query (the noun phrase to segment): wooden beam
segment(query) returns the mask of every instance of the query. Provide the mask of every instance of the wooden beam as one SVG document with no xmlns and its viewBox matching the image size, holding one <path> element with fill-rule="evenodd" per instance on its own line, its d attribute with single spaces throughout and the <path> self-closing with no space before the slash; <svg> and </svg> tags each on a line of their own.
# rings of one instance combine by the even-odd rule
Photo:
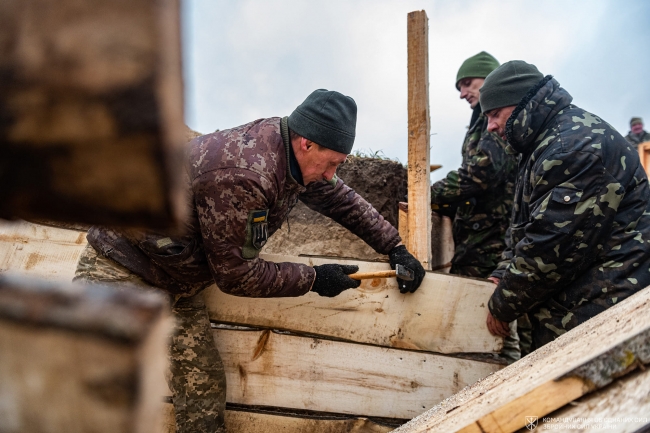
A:
<svg viewBox="0 0 650 433">
<path fill-rule="evenodd" d="M 487 303 L 494 289 L 493 284 L 479 280 L 428 272 L 419 290 L 411 294 L 400 294 L 395 279 L 363 280 L 359 289 L 345 291 L 335 298 L 325 298 L 311 292 L 302 297 L 261 299 L 237 297 L 225 294 L 214 286 L 206 290 L 206 301 L 211 319 L 220 322 L 292 330 L 382 346 L 421 350 L 444 353 L 467 352 L 499 352 L 503 344 L 502 339 L 491 335 L 486 327 Z M 354 264 L 359 266 L 361 273 L 390 269 L 388 263 L 368 262 L 328 258 L 261 255 L 266 260 L 274 262 L 295 262 L 316 265 L 327 263 Z"/>
<path fill-rule="evenodd" d="M 608 386 L 566 406 L 559 410 L 545 417 L 538 417 L 538 427 L 540 431 L 549 430 L 559 431 L 568 430 L 588 432 L 605 431 L 616 433 L 638 432 L 647 431 L 650 424 L 650 400 L 647 395 L 650 388 L 650 368 L 643 371 L 638 371 L 625 376 Z M 575 428 L 575 425 L 583 425 L 582 429 Z M 568 420 L 582 420 L 572 422 Z"/>
<path fill-rule="evenodd" d="M 451 219 L 447 216 L 441 215 L 436 212 L 431 212 L 431 240 L 432 248 L 431 261 L 432 265 L 431 270 L 447 273 L 450 271 L 455 250 L 455 245 L 453 237 L 453 224 Z"/>
<path fill-rule="evenodd" d="M 407 19 L 408 45 L 408 201 L 409 205 L 408 220 L 408 241 L 409 249 L 422 263 L 425 269 L 431 269 L 431 237 L 430 182 L 429 178 L 430 168 L 430 137 L 428 51 L 428 19 L 425 11 L 410 12 Z"/>
<path fill-rule="evenodd" d="M 395 279 L 364 280 L 359 289 L 346 291 L 334 298 L 325 298 L 312 293 L 302 297 L 265 299 L 245 298 L 227 295 L 213 286 L 206 291 L 206 301 L 212 321 L 291 330 L 383 346 L 405 348 L 445 353 L 468 352 L 495 353 L 501 350 L 502 338 L 491 336 L 485 325 L 487 302 L 494 288 L 492 283 L 466 278 L 435 273 L 427 273 L 420 289 L 412 294 L 400 295 Z M 0 225 L 0 272 L 8 270 L 26 275 L 69 282 L 74 275 L 78 259 L 86 243 L 84 232 L 61 229 L 22 222 Z M 260 256 L 272 262 L 292 261 L 314 265 L 334 262 L 360 265 L 360 271 L 378 271 L 390 269 L 387 263 L 312 257 L 295 257 L 264 254 Z"/>
<path fill-rule="evenodd" d="M 650 142 L 641 142 L 637 147 L 641 164 L 647 174 L 650 174 Z"/>
<path fill-rule="evenodd" d="M 9 0 L 0 2 L 0 67 L 3 72 L 0 87 L 1 112 L 0 131 L 0 218 L 40 218 L 68 222 L 156 227 L 174 227 L 185 218 L 183 169 L 184 137 L 179 0 L 118 0 L 107 2 L 64 0 Z"/>
<path fill-rule="evenodd" d="M 650 362 L 650 316 L 646 313 L 650 307 L 650 288 L 646 288 L 558 338 L 519 361 L 466 389 L 395 431 L 401 433 L 463 431 L 497 432 L 504 433 L 518 430 L 526 425 L 526 416 L 542 417 L 554 410 L 562 407 L 584 394 L 609 385 L 614 379 Z"/>
<path fill-rule="evenodd" d="M 162 402 L 160 397 L 165 391 L 164 375 L 167 359 L 167 342 L 171 326 L 164 298 L 157 294 L 125 289 L 120 291 L 98 286 L 55 285 L 41 281 L 2 277 L 0 281 L 0 393 L 5 403 L 0 405 L 0 430 L 4 433 L 37 433 L 49 431 L 79 433 L 91 431 L 99 433 L 107 432 L 143 433 L 157 431 L 162 424 Z"/>
<path fill-rule="evenodd" d="M 408 250 L 408 235 L 409 231 L 408 222 L 408 202 L 399 202 L 398 219 L 398 231 L 403 243 Z"/>
<path fill-rule="evenodd" d="M 214 329 L 214 338 L 223 361 L 228 384 L 227 401 L 236 404 L 271 406 L 369 416 L 409 419 L 477 380 L 497 371 L 501 366 L 490 363 L 433 354 L 282 334 L 269 331 L 247 331 L 224 329 Z"/>
<path fill-rule="evenodd" d="M 352 417 L 334 417 L 330 416 L 312 417 L 307 417 L 300 414 L 292 414 L 277 412 L 263 412 L 255 411 L 249 410 L 226 410 L 225 417 L 226 430 L 230 433 L 267 433 L 271 432 L 294 433 L 389 433 L 394 427 L 379 424 L 366 418 Z M 165 404 L 165 419 L 163 433 L 176 433 L 173 404 Z"/>
</svg>

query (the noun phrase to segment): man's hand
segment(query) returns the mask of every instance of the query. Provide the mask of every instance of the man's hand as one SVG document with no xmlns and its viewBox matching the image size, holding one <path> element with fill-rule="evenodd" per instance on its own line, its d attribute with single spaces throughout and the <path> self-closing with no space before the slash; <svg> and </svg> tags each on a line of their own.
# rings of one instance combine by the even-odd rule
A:
<svg viewBox="0 0 650 433">
<path fill-rule="evenodd" d="M 510 330 L 508 322 L 504 322 L 497 319 L 488 311 L 487 321 L 486 321 L 488 329 L 492 335 L 504 337 L 510 337 Z"/>
<path fill-rule="evenodd" d="M 425 271 L 421 264 L 413 255 L 409 253 L 404 245 L 399 244 L 389 252 L 390 267 L 394 270 L 397 263 L 411 270 L 414 275 L 414 279 L 411 281 L 407 281 L 398 279 L 398 285 L 401 293 L 415 292 L 420 285 L 425 275 Z"/>
<path fill-rule="evenodd" d="M 358 272 L 358 266 L 352 265 L 324 264 L 326 265 L 314 266 L 316 273 L 316 277 L 311 290 L 317 293 L 321 296 L 330 297 L 335 297 L 345 290 L 352 288 L 360 287 L 361 281 L 349 278 L 348 275 Z"/>
<path fill-rule="evenodd" d="M 486 278 L 490 281 L 498 285 L 500 281 L 500 279 L 496 277 L 490 276 L 490 277 Z"/>
</svg>

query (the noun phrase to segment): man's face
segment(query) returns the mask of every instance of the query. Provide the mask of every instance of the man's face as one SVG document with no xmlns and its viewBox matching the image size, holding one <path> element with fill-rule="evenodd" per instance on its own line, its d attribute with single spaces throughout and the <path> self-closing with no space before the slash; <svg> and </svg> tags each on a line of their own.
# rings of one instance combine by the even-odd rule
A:
<svg viewBox="0 0 650 433">
<path fill-rule="evenodd" d="M 304 186 L 312 182 L 316 182 L 324 180 L 328 181 L 332 179 L 338 166 L 346 160 L 347 155 L 321 146 L 308 140 L 303 138 L 301 145 L 303 152 L 303 157 L 299 163 L 303 178 Z"/>
<path fill-rule="evenodd" d="M 465 78 L 459 81 L 460 95 L 460 99 L 466 99 L 470 105 L 473 110 L 479 102 L 479 91 L 485 80 L 484 78 Z"/>
<path fill-rule="evenodd" d="M 631 126 L 631 132 L 635 134 L 639 134 L 643 131 L 643 127 L 644 127 L 643 123 L 635 123 L 635 124 Z"/>
<path fill-rule="evenodd" d="M 502 139 L 506 140 L 505 133 L 505 129 L 506 123 L 509 118 L 516 107 L 517 106 L 507 106 L 505 107 L 497 108 L 485 113 L 488 119 L 488 123 L 487 130 L 490 132 L 494 132 L 499 135 Z"/>
</svg>

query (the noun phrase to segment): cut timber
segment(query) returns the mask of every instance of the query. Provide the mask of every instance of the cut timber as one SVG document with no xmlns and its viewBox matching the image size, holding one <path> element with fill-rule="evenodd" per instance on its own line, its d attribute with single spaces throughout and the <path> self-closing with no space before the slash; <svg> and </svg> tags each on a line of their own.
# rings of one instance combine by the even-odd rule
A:
<svg viewBox="0 0 650 433">
<path fill-rule="evenodd" d="M 570 405 L 550 414 L 546 417 L 539 417 L 538 427 L 542 430 L 549 430 L 560 431 L 558 424 L 563 424 L 566 431 L 571 424 L 570 432 L 599 432 L 606 431 L 616 433 L 630 433 L 647 431 L 650 424 L 650 368 L 621 378 L 605 388 L 588 395 Z M 579 422 L 571 422 L 565 420 L 583 420 Z M 578 424 L 582 427 L 574 427 Z M 642 430 L 643 426 L 647 430 Z"/>
<path fill-rule="evenodd" d="M 502 339 L 491 335 L 486 327 L 487 303 L 494 289 L 493 283 L 480 280 L 427 272 L 421 286 L 414 294 L 400 294 L 395 278 L 363 280 L 359 289 L 343 291 L 339 296 L 330 298 L 311 293 L 298 297 L 255 299 L 227 295 L 214 286 L 208 288 L 205 296 L 211 320 L 227 323 L 298 331 L 377 345 L 430 351 L 443 353 L 466 352 L 499 352 L 502 347 Z M 334 258 L 301 257 L 260 255 L 263 259 L 273 262 L 295 262 L 316 265 L 334 262 Z M 335 263 L 359 265 L 359 272 L 390 270 L 388 263 L 368 262 L 336 259 Z"/>
<path fill-rule="evenodd" d="M 403 243 L 408 250 L 408 232 L 409 234 L 408 227 L 408 203 L 404 202 L 399 202 L 398 219 L 398 231 Z"/>
<path fill-rule="evenodd" d="M 497 432 L 502 433 L 518 430 L 526 425 L 526 415 L 541 418 L 553 410 L 564 406 L 587 392 L 606 386 L 616 378 L 650 361 L 650 288 L 646 288 L 558 338 L 517 362 L 471 386 L 395 431 L 402 433 L 463 431 Z"/>
<path fill-rule="evenodd" d="M 437 273 L 427 273 L 419 290 L 412 294 L 400 295 L 395 279 L 364 280 L 359 289 L 346 291 L 334 298 L 321 297 L 313 293 L 302 297 L 258 299 L 227 295 L 214 286 L 206 290 L 206 302 L 212 320 L 227 323 L 289 330 L 384 346 L 448 353 L 464 352 L 477 353 L 496 353 L 502 349 L 502 339 L 491 335 L 486 329 L 487 302 L 495 286 L 489 282 Z M 0 273 L 9 270 L 15 273 L 44 278 L 70 281 L 74 275 L 79 256 L 86 244 L 85 233 L 24 222 L 0 224 Z M 334 262 L 359 265 L 361 271 L 380 271 L 390 269 L 387 263 L 344 260 L 329 258 L 281 256 L 261 254 L 263 259 L 275 262 L 297 262 L 315 265 Z"/>
<path fill-rule="evenodd" d="M 44 218 L 59 221 L 157 227 L 175 226 L 185 215 L 182 179 L 184 140 L 179 4 L 178 0 L 117 0 L 106 2 L 67 0 L 5 0 L 0 3 L 0 107 L 0 155 L 0 217 Z"/>
<path fill-rule="evenodd" d="M 22 221 L 0 223 L 0 273 L 8 271 L 15 273 L 52 280 L 68 282 L 72 280 L 80 254 L 87 243 L 85 231 L 69 230 L 34 224 Z"/>
<path fill-rule="evenodd" d="M 650 176 L 650 142 L 642 142 L 637 146 L 640 160 L 643 167 L 647 174 Z"/>
<path fill-rule="evenodd" d="M 3 276 L 0 280 L 0 402 L 0 432 L 7 433 L 65 432 L 69 433 L 98 432 L 159 432 L 162 426 L 162 395 L 165 391 L 165 384 L 161 379 L 166 368 L 167 339 L 171 326 L 164 298 L 156 294 L 127 290 L 119 291 L 98 286 L 85 287 L 78 285 L 57 286 L 26 279 Z"/>
<path fill-rule="evenodd" d="M 388 433 L 394 428 L 378 424 L 365 418 L 349 417 L 312 418 L 293 416 L 280 413 L 264 413 L 241 410 L 226 410 L 225 415 L 226 430 L 230 433 L 268 433 L 272 432 L 291 433 Z M 164 433 L 176 433 L 176 429 L 172 404 L 165 404 L 165 426 Z"/>
<path fill-rule="evenodd" d="M 269 331 L 255 331 L 214 329 L 214 338 L 224 364 L 228 386 L 227 401 L 235 404 L 270 406 L 368 416 L 409 419 L 477 380 L 497 371 L 501 366 L 489 363 L 433 354 L 282 334 Z"/>
<path fill-rule="evenodd" d="M 455 250 L 455 245 L 453 237 L 453 224 L 451 219 L 445 215 L 441 215 L 436 212 L 431 212 L 431 223 L 432 265 L 431 270 L 449 273 L 451 268 Z"/>
<path fill-rule="evenodd" d="M 417 259 L 421 261 L 425 269 L 431 269 L 431 233 L 430 184 L 429 176 L 430 172 L 430 137 L 428 51 L 428 19 L 424 10 L 408 13 L 408 23 L 407 27 L 408 37 L 408 202 L 410 208 L 408 214 L 408 243 L 409 249 Z"/>
</svg>

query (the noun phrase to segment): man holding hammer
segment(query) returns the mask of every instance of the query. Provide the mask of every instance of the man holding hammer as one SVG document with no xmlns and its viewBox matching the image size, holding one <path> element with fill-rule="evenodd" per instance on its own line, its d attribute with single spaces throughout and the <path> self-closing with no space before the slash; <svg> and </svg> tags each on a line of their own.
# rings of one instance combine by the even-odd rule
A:
<svg viewBox="0 0 650 433">
<path fill-rule="evenodd" d="M 177 237 L 146 231 L 130 231 L 93 227 L 88 234 L 89 246 L 80 259 L 75 280 L 116 283 L 123 282 L 162 289 L 170 293 L 178 327 L 171 344 L 171 378 L 169 382 L 172 391 L 178 432 L 223 432 L 226 389 L 222 363 L 213 341 L 209 321 L 201 291 L 214 282 L 226 293 L 248 297 L 277 297 L 300 296 L 312 291 L 322 296 L 333 297 L 348 289 L 358 287 L 361 282 L 348 276 L 358 271 L 358 267 L 330 264 L 312 267 L 295 263 L 272 263 L 259 258 L 259 252 L 269 238 L 282 224 L 299 199 L 312 209 L 330 217 L 359 236 L 379 253 L 388 255 L 391 267 L 411 280 L 399 279 L 401 293 L 415 292 L 425 275 L 423 267 L 404 247 L 396 229 L 367 202 L 336 176 L 335 171 L 351 151 L 355 136 L 357 107 L 353 99 L 337 92 L 320 89 L 313 92 L 289 117 L 260 119 L 241 126 L 199 137 L 189 143 L 187 169 L 191 216 L 185 236 Z"/>
</svg>

